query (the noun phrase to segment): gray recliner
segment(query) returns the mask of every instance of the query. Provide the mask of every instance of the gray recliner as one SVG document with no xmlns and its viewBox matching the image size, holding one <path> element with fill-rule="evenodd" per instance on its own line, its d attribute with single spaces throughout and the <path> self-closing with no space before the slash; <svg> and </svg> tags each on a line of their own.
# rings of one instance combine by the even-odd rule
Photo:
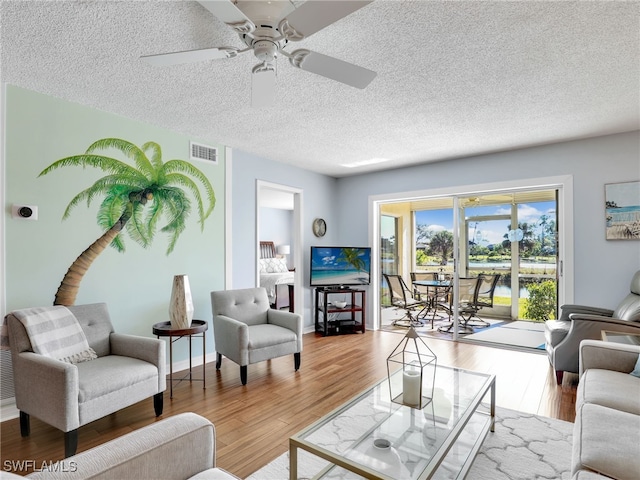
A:
<svg viewBox="0 0 640 480">
<path fill-rule="evenodd" d="M 561 314 L 559 320 L 549 320 L 545 322 L 545 346 L 549 360 L 555 371 L 558 385 L 562 383 L 564 371 L 575 373 L 579 373 L 579 346 L 581 341 L 586 339 L 601 340 L 603 330 L 617 332 L 640 334 L 640 270 L 632 278 L 630 286 L 630 292 L 614 310 L 602 308 L 568 304 L 561 307 Z"/>
<path fill-rule="evenodd" d="M 216 369 L 220 369 L 223 355 L 239 365 L 242 385 L 247 385 L 247 365 L 282 356 L 293 354 L 295 371 L 299 369 L 301 360 L 303 324 L 301 315 L 286 311 L 271 309 L 265 287 L 211 292 L 215 346 L 217 354 Z"/>
<path fill-rule="evenodd" d="M 163 392 L 166 388 L 166 377 L 165 370 L 166 358 L 164 341 L 151 338 L 114 333 L 106 303 L 68 306 L 78 321 L 89 345 L 97 355 L 95 359 L 74 364 L 34 353 L 26 328 L 12 312 L 6 315 L 11 351 L 15 390 L 16 405 L 20 412 L 20 424 L 22 437 L 30 435 L 30 414 L 65 433 L 65 458 L 73 455 L 77 448 L 79 427 L 152 396 L 156 416 L 162 415 L 163 406 Z"/>
</svg>

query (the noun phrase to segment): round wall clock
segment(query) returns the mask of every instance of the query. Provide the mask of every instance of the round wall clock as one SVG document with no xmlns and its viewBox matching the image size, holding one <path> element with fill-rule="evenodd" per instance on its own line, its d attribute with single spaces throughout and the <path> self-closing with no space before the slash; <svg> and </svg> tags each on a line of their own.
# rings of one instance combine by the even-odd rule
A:
<svg viewBox="0 0 640 480">
<path fill-rule="evenodd" d="M 326 231 L 326 223 L 324 219 L 320 218 L 316 218 L 313 222 L 312 226 L 314 235 L 318 237 L 321 237 L 325 235 Z"/>
</svg>

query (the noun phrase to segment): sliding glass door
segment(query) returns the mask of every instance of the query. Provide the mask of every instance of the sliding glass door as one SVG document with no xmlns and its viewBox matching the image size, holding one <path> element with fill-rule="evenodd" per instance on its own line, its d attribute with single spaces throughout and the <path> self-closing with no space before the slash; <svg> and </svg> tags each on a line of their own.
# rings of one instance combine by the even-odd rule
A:
<svg viewBox="0 0 640 480">
<path fill-rule="evenodd" d="M 384 306 L 390 306 L 390 300 L 388 287 L 385 283 L 383 274 L 396 275 L 399 269 L 399 253 L 398 249 L 399 231 L 399 220 L 396 216 L 382 214 L 380 218 L 380 265 L 381 273 L 380 277 L 381 281 L 381 304 Z"/>
<path fill-rule="evenodd" d="M 431 272 L 448 274 L 454 277 L 476 277 L 482 274 L 499 274 L 500 278 L 494 292 L 493 308 L 483 308 L 483 315 L 500 320 L 525 320 L 542 321 L 549 318 L 557 318 L 558 278 L 558 206 L 556 189 L 527 189 L 408 200 L 386 204 L 379 211 L 398 213 L 394 215 L 380 214 L 381 273 L 401 274 L 409 286 L 411 272 Z M 381 285 L 381 305 L 385 305 L 386 285 Z"/>
<path fill-rule="evenodd" d="M 478 196 L 466 196 L 459 199 L 461 225 L 460 248 L 461 269 L 458 275 L 475 277 L 481 274 L 499 274 L 500 278 L 494 293 L 494 305 L 492 309 L 483 308 L 483 313 L 502 318 L 542 321 L 548 318 L 556 318 L 557 310 L 557 224 L 556 215 L 557 209 L 556 190 L 531 190 L 533 191 L 502 192 Z"/>
<path fill-rule="evenodd" d="M 510 295 L 510 280 L 512 269 L 512 250 L 509 244 L 504 242 L 504 233 L 509 231 L 511 223 L 511 215 L 504 215 L 502 208 L 476 206 L 472 204 L 462 208 L 461 218 L 464 223 L 460 238 L 465 247 L 459 250 L 465 254 L 461 255 L 462 267 L 459 273 L 461 277 L 476 277 L 482 274 L 500 275 L 494 296 L 495 300 L 490 312 L 486 309 L 487 314 L 502 318 L 513 318 L 511 304 L 517 304 L 517 299 Z M 461 201 L 461 206 L 466 203 Z"/>
</svg>

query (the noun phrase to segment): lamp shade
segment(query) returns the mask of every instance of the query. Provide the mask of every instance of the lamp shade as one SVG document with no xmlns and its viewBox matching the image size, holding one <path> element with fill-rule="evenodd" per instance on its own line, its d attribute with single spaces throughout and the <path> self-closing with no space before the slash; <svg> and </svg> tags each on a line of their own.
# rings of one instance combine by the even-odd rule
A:
<svg viewBox="0 0 640 480">
<path fill-rule="evenodd" d="M 290 245 L 281 245 L 277 247 L 277 253 L 281 255 L 289 255 L 290 253 Z"/>
<path fill-rule="evenodd" d="M 189 281 L 187 275 L 178 275 L 174 276 L 172 289 L 169 308 L 169 315 L 171 322 L 172 329 L 185 329 L 190 327 L 194 312 L 194 308 L 191 293 Z"/>
</svg>

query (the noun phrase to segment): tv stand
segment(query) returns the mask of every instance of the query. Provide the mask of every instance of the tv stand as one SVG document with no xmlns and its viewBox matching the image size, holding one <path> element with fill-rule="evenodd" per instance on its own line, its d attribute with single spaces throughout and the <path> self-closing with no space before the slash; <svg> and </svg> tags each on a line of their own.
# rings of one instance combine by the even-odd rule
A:
<svg viewBox="0 0 640 480">
<path fill-rule="evenodd" d="M 321 332 L 323 336 L 332 335 L 339 335 L 345 333 L 365 333 L 365 324 L 366 294 L 365 290 L 336 286 L 327 287 L 319 287 L 315 289 L 315 301 L 314 306 L 315 328 L 316 332 Z M 338 308 L 334 303 L 340 299 L 348 303 L 342 308 Z M 330 295 L 343 294 L 343 298 L 337 298 L 330 302 Z"/>
</svg>

